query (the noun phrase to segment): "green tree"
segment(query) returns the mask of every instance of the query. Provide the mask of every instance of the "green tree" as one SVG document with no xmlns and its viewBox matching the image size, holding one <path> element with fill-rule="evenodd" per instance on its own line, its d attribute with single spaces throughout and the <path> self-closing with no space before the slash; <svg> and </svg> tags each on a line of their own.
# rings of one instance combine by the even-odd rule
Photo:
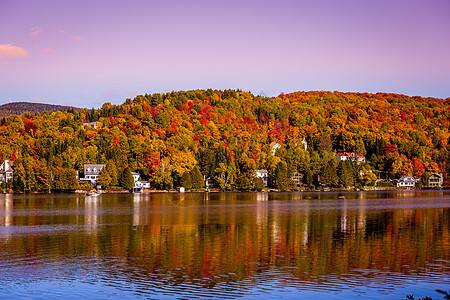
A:
<svg viewBox="0 0 450 300">
<path fill-rule="evenodd" d="M 106 167 L 104 168 L 103 168 L 100 175 L 97 180 L 97 184 L 101 186 L 105 189 L 109 189 L 111 187 L 112 183 L 112 179 Z"/>
<path fill-rule="evenodd" d="M 180 185 L 186 189 L 189 190 L 192 188 L 192 184 L 190 172 L 186 172 L 181 176 L 180 181 Z"/>
<path fill-rule="evenodd" d="M 353 172 L 352 163 L 347 160 L 343 160 L 338 163 L 337 170 L 337 174 L 339 178 L 339 182 L 342 186 L 347 187 L 353 186 L 354 184 Z"/>
<path fill-rule="evenodd" d="M 111 179 L 111 181 L 110 185 L 112 186 L 116 186 L 119 184 L 118 181 L 118 171 L 115 163 L 111 160 L 109 160 L 106 165 L 106 169 Z"/>
<path fill-rule="evenodd" d="M 288 178 L 288 173 L 286 163 L 282 161 L 278 163 L 275 172 L 275 188 L 281 191 L 285 191 L 290 189 L 291 187 L 291 181 L 289 177 Z"/>
<path fill-rule="evenodd" d="M 13 187 L 14 191 L 18 192 L 20 191 L 24 192 L 27 187 L 26 173 L 22 163 L 19 162 L 18 164 L 17 161 L 15 166 L 14 173 L 14 178 Z"/>
<path fill-rule="evenodd" d="M 130 170 L 128 166 L 123 169 L 119 178 L 119 185 L 125 189 L 127 190 L 132 188 L 134 186 L 134 182 L 133 177 Z"/>
<path fill-rule="evenodd" d="M 249 191 L 253 189 L 253 182 L 255 175 L 256 168 L 256 164 L 254 160 L 249 158 L 248 158 L 247 154 L 244 153 L 239 160 L 239 171 L 237 175 L 236 184 L 237 189 L 243 191 Z"/>
<path fill-rule="evenodd" d="M 320 179 L 320 183 L 324 185 L 330 186 L 334 186 L 337 185 L 338 181 L 338 177 L 337 175 L 335 161 L 333 160 L 329 160 L 323 167 L 321 172 Z"/>
<path fill-rule="evenodd" d="M 231 190 L 235 183 L 236 177 L 236 168 L 234 164 L 232 163 L 228 164 L 224 163 L 219 163 L 219 167 L 215 169 L 215 174 L 214 179 L 219 185 L 222 191 L 223 190 Z"/>
<path fill-rule="evenodd" d="M 192 183 L 192 188 L 197 189 L 199 189 L 204 188 L 205 184 L 204 183 L 203 176 L 200 171 L 197 165 L 191 170 L 190 175 Z"/>
<path fill-rule="evenodd" d="M 254 189 L 257 191 L 262 191 L 265 187 L 265 185 L 263 179 L 260 177 L 256 177 L 254 180 Z"/>
<path fill-rule="evenodd" d="M 171 174 L 171 167 L 169 163 L 168 162 L 168 158 L 167 160 L 166 158 L 162 160 L 160 165 L 158 166 L 157 170 L 152 179 L 152 184 L 156 189 L 163 190 L 169 190 L 173 188 L 173 178 Z"/>
</svg>

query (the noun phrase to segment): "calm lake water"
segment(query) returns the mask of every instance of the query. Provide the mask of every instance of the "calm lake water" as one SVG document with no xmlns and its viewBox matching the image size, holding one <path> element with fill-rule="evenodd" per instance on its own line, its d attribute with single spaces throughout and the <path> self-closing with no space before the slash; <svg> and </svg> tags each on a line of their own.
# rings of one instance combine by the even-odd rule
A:
<svg viewBox="0 0 450 300">
<path fill-rule="evenodd" d="M 404 299 L 410 294 L 420 297 L 428 296 L 434 299 L 444 299 L 435 289 L 450 290 L 450 191 L 408 191 L 402 192 L 317 193 L 214 193 L 102 195 L 98 198 L 73 195 L 0 195 L 0 299 L 133 299 L 137 298 L 154 299 L 345 299 L 352 298 L 375 299 Z"/>
</svg>

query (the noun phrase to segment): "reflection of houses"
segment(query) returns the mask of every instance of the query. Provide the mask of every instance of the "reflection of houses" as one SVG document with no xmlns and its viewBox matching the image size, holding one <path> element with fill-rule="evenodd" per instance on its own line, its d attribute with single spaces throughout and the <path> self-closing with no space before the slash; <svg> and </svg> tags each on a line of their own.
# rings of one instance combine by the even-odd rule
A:
<svg viewBox="0 0 450 300">
<path fill-rule="evenodd" d="M 336 159 L 337 157 L 338 161 L 343 161 L 348 160 L 355 161 L 358 163 L 364 163 L 365 161 L 365 157 L 361 154 L 356 154 L 353 152 L 346 152 L 342 153 L 337 153 L 336 155 Z"/>
<path fill-rule="evenodd" d="M 268 182 L 269 178 L 268 175 L 268 171 L 266 170 L 256 170 L 256 177 L 258 177 L 262 178 L 263 181 L 266 188 L 268 186 Z"/>
<path fill-rule="evenodd" d="M 105 166 L 105 164 L 85 164 L 84 167 L 84 178 L 80 178 L 80 180 L 87 181 L 91 181 L 89 182 L 93 185 L 95 185 L 97 180 L 100 175 L 101 171 Z"/>
<path fill-rule="evenodd" d="M 5 160 L 0 167 L 0 182 L 7 181 L 5 182 L 12 181 L 13 179 L 13 170 L 11 165 L 9 162 L 9 160 Z"/>
<path fill-rule="evenodd" d="M 273 142 L 269 144 L 271 145 L 270 146 L 272 150 L 272 155 L 275 155 L 276 151 L 282 146 L 279 143 Z"/>
<path fill-rule="evenodd" d="M 406 176 L 403 176 L 399 179 L 397 183 L 397 187 L 415 187 L 415 183 L 419 181 L 420 179 L 415 180 L 410 174 Z"/>
<path fill-rule="evenodd" d="M 291 178 L 291 179 L 297 187 L 298 186 L 302 186 L 303 182 L 304 173 L 303 175 L 303 173 L 295 172 L 294 173 Z"/>
<path fill-rule="evenodd" d="M 443 181 L 443 174 L 441 173 L 437 173 L 432 175 L 428 178 L 428 186 L 433 187 L 442 187 Z"/>
</svg>

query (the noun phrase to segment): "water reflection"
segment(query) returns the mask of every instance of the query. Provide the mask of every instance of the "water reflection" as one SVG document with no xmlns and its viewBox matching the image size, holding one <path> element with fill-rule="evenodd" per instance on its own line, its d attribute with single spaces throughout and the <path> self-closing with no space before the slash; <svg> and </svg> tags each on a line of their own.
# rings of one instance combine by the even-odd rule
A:
<svg viewBox="0 0 450 300">
<path fill-rule="evenodd" d="M 247 193 L 197 193 L 106 195 L 100 197 L 56 196 L 24 196 L 0 195 L 0 267 L 3 271 L 0 280 L 4 284 L 30 279 L 38 283 L 48 279 L 65 282 L 83 282 L 80 278 L 97 283 L 97 289 L 106 290 L 105 285 L 142 296 L 171 294 L 186 298 L 187 292 L 217 298 L 259 294 L 269 291 L 292 288 L 296 293 L 313 289 L 337 291 L 350 290 L 355 294 L 360 286 L 393 294 L 399 287 L 418 281 L 438 285 L 449 282 L 450 266 L 450 245 L 448 236 L 450 222 L 449 193 L 438 192 L 386 193 L 345 193 L 344 197 L 331 193 Z"/>
</svg>

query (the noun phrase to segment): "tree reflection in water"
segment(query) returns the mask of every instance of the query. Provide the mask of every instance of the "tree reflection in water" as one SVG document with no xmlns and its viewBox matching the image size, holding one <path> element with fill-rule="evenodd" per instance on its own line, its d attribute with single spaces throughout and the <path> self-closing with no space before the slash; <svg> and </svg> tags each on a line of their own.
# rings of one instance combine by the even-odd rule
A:
<svg viewBox="0 0 450 300">
<path fill-rule="evenodd" d="M 5 271 L 0 277 L 1 282 L 28 276 L 37 280 L 54 276 L 76 281 L 80 279 L 119 282 L 119 286 L 142 290 L 178 292 L 187 291 L 191 288 L 204 288 L 206 293 L 233 292 L 235 296 L 266 288 L 292 288 L 296 290 L 325 289 L 336 291 L 367 286 L 387 292 L 415 281 L 437 283 L 448 282 L 450 254 L 449 232 L 450 216 L 448 192 L 381 193 L 348 193 L 343 197 L 330 193 L 278 193 L 210 193 L 107 195 L 94 199 L 76 196 L 20 196 L 2 195 L 0 201 L 0 266 Z"/>
</svg>

